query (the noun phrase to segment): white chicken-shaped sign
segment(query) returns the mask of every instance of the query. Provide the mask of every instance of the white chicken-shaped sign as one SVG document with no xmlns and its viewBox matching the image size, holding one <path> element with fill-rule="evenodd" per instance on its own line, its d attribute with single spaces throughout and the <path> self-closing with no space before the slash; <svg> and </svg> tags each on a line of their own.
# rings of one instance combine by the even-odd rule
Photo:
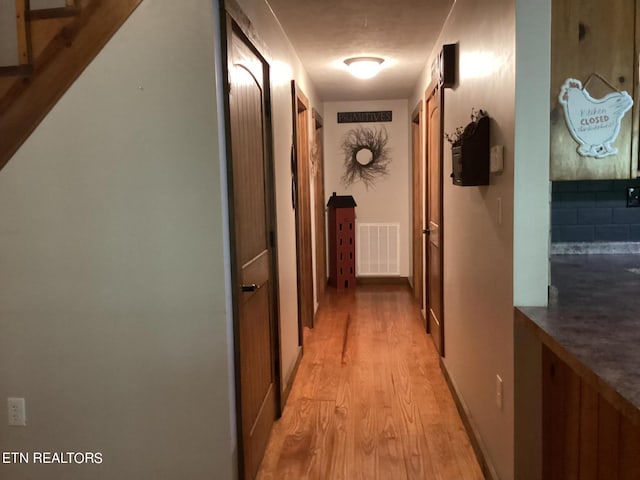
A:
<svg viewBox="0 0 640 480">
<path fill-rule="evenodd" d="M 633 105 L 633 100 L 627 92 L 617 92 L 611 93 L 600 99 L 595 99 L 588 93 L 579 80 L 568 78 L 562 87 L 559 97 L 559 101 L 564 108 L 566 123 L 573 137 L 579 144 L 578 153 L 583 156 L 601 158 L 618 153 L 618 149 L 611 145 L 616 139 L 619 133 L 621 122 L 624 115 Z"/>
</svg>

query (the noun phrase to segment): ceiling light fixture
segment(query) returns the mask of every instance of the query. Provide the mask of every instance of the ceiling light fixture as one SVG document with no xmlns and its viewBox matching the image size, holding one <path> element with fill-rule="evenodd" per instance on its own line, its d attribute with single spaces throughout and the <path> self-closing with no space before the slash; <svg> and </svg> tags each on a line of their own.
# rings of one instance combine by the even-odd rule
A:
<svg viewBox="0 0 640 480">
<path fill-rule="evenodd" d="M 368 79 L 373 77 L 378 74 L 384 61 L 384 59 L 377 57 L 354 57 L 344 60 L 344 62 L 347 66 L 351 74 L 360 79 Z"/>
</svg>

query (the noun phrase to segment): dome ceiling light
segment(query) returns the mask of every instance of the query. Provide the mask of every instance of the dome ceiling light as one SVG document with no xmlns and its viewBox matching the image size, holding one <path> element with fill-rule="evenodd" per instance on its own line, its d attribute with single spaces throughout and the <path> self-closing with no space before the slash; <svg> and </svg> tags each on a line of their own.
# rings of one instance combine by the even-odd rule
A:
<svg viewBox="0 0 640 480">
<path fill-rule="evenodd" d="M 368 79 L 377 75 L 381 68 L 384 59 L 377 57 L 354 57 L 344 60 L 344 62 L 348 67 L 349 72 L 356 77 L 362 79 Z"/>
</svg>

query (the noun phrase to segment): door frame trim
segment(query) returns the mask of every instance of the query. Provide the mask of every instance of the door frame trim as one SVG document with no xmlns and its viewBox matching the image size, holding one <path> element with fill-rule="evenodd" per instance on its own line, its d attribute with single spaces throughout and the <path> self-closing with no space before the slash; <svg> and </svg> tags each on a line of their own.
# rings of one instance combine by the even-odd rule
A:
<svg viewBox="0 0 640 480">
<path fill-rule="evenodd" d="M 240 306 L 242 294 L 239 289 L 240 281 L 240 266 L 237 261 L 237 248 L 234 209 L 233 165 L 229 94 L 230 90 L 228 63 L 229 47 L 232 32 L 242 38 L 263 63 L 264 128 L 266 175 L 269 191 L 268 217 L 271 247 L 271 266 L 272 272 L 271 293 L 273 301 L 271 316 L 271 326 L 273 334 L 271 344 L 273 362 L 272 366 L 276 400 L 276 414 L 278 418 L 282 415 L 282 409 L 280 328 L 278 259 L 277 246 L 277 226 L 275 188 L 275 170 L 273 150 L 273 134 L 271 113 L 270 65 L 254 42 L 235 17 L 238 13 L 234 8 L 234 1 L 230 2 L 233 9 L 227 9 L 224 0 L 219 5 L 222 64 L 224 109 L 224 129 L 226 153 L 228 215 L 229 229 L 230 268 L 232 307 L 235 402 L 236 438 L 238 450 L 237 462 L 239 478 L 245 478 L 244 461 L 243 421 L 241 400 L 242 395 L 240 355 Z"/>
</svg>

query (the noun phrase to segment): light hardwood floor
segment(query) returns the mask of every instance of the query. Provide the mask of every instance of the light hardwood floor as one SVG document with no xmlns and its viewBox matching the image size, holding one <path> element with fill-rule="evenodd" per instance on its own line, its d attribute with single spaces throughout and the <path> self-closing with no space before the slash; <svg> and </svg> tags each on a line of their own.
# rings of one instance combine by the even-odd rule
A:
<svg viewBox="0 0 640 480">
<path fill-rule="evenodd" d="M 437 354 L 421 323 L 419 311 L 408 289 L 400 286 L 367 286 L 341 295 L 329 288 L 314 329 L 305 331 L 304 354 L 283 416 L 275 425 L 257 478 L 262 480 L 307 479 L 325 480 L 426 479 L 456 480 L 461 479 L 484 479 L 439 366 Z"/>
</svg>

